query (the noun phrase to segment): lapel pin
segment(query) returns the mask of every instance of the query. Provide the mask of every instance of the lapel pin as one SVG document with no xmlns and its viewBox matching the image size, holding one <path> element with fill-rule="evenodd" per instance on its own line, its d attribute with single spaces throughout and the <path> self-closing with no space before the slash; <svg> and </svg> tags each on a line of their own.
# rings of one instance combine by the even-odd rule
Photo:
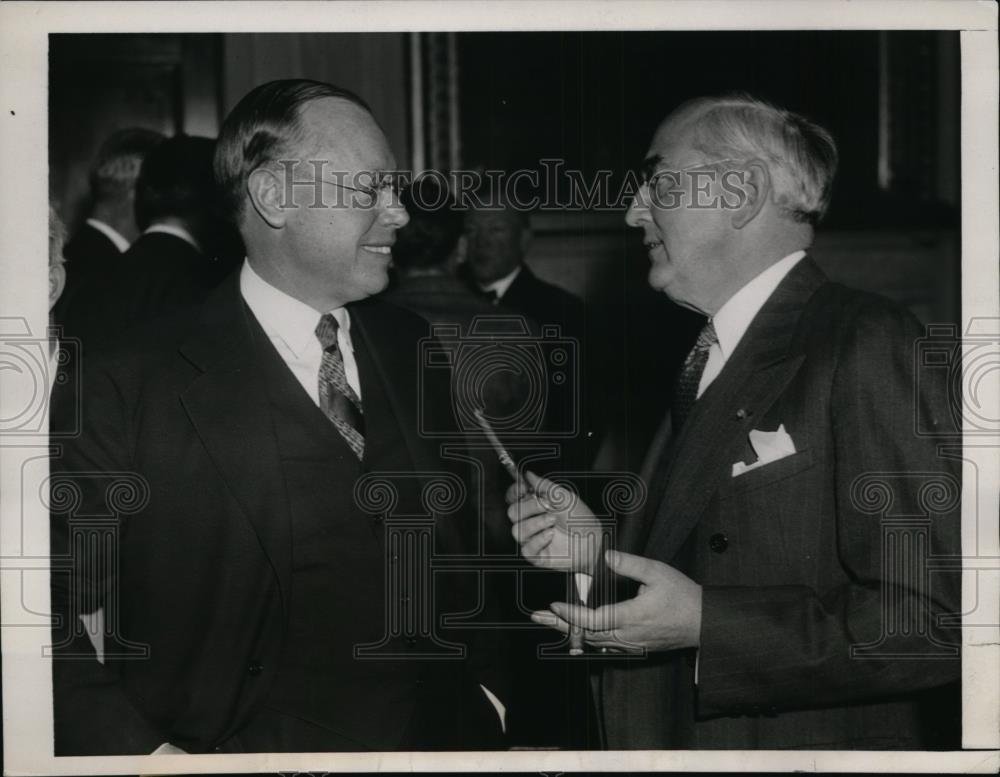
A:
<svg viewBox="0 0 1000 777">
<path fill-rule="evenodd" d="M 752 415 L 752 411 L 747 410 L 743 408 L 739 408 L 736 413 L 736 418 L 739 420 L 744 420 Z"/>
</svg>

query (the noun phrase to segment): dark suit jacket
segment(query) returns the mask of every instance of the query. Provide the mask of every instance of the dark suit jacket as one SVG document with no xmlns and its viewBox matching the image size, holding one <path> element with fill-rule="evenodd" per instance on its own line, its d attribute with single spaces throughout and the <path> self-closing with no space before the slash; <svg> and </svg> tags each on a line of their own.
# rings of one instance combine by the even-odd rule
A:
<svg viewBox="0 0 1000 777">
<path fill-rule="evenodd" d="M 578 297 L 559 287 L 539 279 L 526 265 L 522 265 L 522 269 L 501 299 L 502 305 L 524 313 L 540 323 L 551 324 L 559 324 L 563 329 L 563 334 L 574 337 L 583 337 L 585 320 L 585 311 L 583 303 Z"/>
<path fill-rule="evenodd" d="M 143 323 L 201 303 L 221 280 L 222 265 L 213 261 L 185 240 L 173 235 L 155 232 L 141 235 L 124 254 L 120 254 L 98 274 L 91 274 L 86 283 L 75 294 L 67 312 L 67 336 L 80 337 L 83 357 L 110 349 L 123 334 Z"/>
<path fill-rule="evenodd" d="M 808 256 L 790 272 L 756 317 L 723 370 L 698 401 L 680 434 L 672 435 L 667 419 L 650 453 L 645 475 L 651 494 L 646 514 L 621 521 L 619 541 L 625 550 L 674 565 L 704 587 L 697 685 L 694 676 L 694 651 L 676 651 L 607 665 L 598 683 L 606 745 L 611 748 L 920 748 L 934 745 L 923 692 L 959 679 L 958 626 L 937 623 L 938 615 L 961 612 L 958 573 L 926 573 L 926 558 L 957 557 L 960 551 L 959 477 L 955 459 L 938 455 L 939 436 L 916 436 L 916 419 L 931 423 L 941 436 L 951 430 L 944 387 L 929 374 L 917 374 L 913 351 L 922 331 L 913 317 L 889 301 L 830 283 Z M 733 478 L 732 464 L 755 461 L 747 437 L 751 430 L 774 431 L 782 424 L 794 443 L 795 453 Z M 950 705 L 940 720 L 955 720 L 959 709 Z"/>
<path fill-rule="evenodd" d="M 167 740 L 195 753 L 222 747 L 261 708 L 280 664 L 287 623 L 292 569 L 290 508 L 269 398 L 257 366 L 261 331 L 240 297 L 237 274 L 221 285 L 194 315 L 186 312 L 144 328 L 114 351 L 85 364 L 83 432 L 54 463 L 52 542 L 57 571 L 53 575 L 53 607 L 62 618 L 55 627 L 56 659 L 54 663 L 56 753 L 148 753 Z M 439 472 L 443 465 L 419 433 L 415 387 L 420 320 L 390 305 L 368 302 L 352 306 L 352 335 L 365 346 L 376 368 L 371 376 L 387 393 L 416 473 Z M 102 606 L 118 630 L 108 650 L 119 655 L 101 668 L 72 629 L 76 612 Z M 107 530 L 108 546 L 95 545 L 96 557 L 107 563 L 107 547 L 118 547 L 117 564 L 83 568 L 68 561 L 69 545 L 80 516 L 92 516 L 91 532 Z M 445 547 L 462 549 L 461 514 L 438 523 L 438 541 Z M 451 664 L 454 677 L 465 677 L 467 663 Z M 482 682 L 502 695 L 499 681 L 488 677 Z M 350 698 L 332 698 L 330 705 L 352 705 Z"/>
<path fill-rule="evenodd" d="M 221 280 L 218 267 L 212 260 L 185 240 L 170 234 L 153 232 L 141 235 L 120 260 L 115 278 L 110 281 L 100 296 L 105 313 L 109 334 L 113 335 L 153 319 L 200 303 Z"/>
<path fill-rule="evenodd" d="M 605 401 L 605 375 L 602 368 L 602 357 L 597 345 L 601 343 L 599 327 L 589 319 L 587 309 L 582 300 L 565 290 L 538 278 L 526 264 L 499 301 L 503 306 L 522 313 L 534 320 L 543 329 L 554 324 L 559 327 L 560 337 L 573 342 L 577 372 L 576 381 L 563 387 L 573 386 L 572 393 L 549 389 L 550 410 L 545 429 L 561 432 L 573 428 L 575 435 L 561 438 L 563 470 L 578 471 L 587 470 L 596 455 L 602 439 L 607 409 L 600 405 Z M 544 434 L 540 438 L 551 443 L 551 438 Z"/>
<path fill-rule="evenodd" d="M 66 286 L 53 312 L 56 323 L 62 326 L 64 336 L 84 339 L 90 334 L 87 298 L 101 290 L 114 276 L 122 254 L 109 238 L 91 225 L 85 223 L 66 245 L 63 252 L 66 262 Z"/>
<path fill-rule="evenodd" d="M 529 399 L 531 386 L 519 363 L 511 357 L 506 369 L 496 369 L 496 360 L 504 358 L 503 341 L 513 342 L 518 353 L 527 337 L 538 337 L 538 325 L 515 310 L 492 304 L 449 273 L 436 274 L 401 276 L 380 298 L 420 315 L 434 327 L 444 327 L 456 348 L 456 354 L 469 354 L 471 370 L 454 365 L 453 378 L 463 383 L 452 388 L 455 396 L 478 397 L 488 418 L 508 418 L 517 415 Z M 486 534 L 488 552 L 517 555 L 517 548 L 511 535 L 504 494 L 511 483 L 509 476 L 503 469 L 479 428 L 472 419 L 455 419 L 468 429 L 470 444 L 477 446 L 476 457 L 483 467 L 485 504 L 481 522 Z M 457 347 L 460 343 L 487 346 L 481 349 L 476 347 L 464 351 Z M 492 363 L 495 368 L 486 372 L 480 367 Z"/>
</svg>

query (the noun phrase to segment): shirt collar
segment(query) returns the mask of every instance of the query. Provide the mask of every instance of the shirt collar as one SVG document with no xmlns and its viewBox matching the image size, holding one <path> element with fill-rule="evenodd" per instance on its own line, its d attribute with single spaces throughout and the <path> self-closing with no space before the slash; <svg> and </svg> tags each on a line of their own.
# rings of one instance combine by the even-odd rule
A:
<svg viewBox="0 0 1000 777">
<path fill-rule="evenodd" d="M 179 225 L 167 224 L 153 224 L 146 229 L 143 234 L 162 233 L 172 235 L 185 241 L 191 245 L 199 252 L 203 253 L 201 247 L 197 241 L 189 231 Z"/>
<path fill-rule="evenodd" d="M 124 253 L 130 246 L 129 241 L 116 230 L 106 223 L 95 218 L 87 218 L 86 223 L 106 236 L 115 246 L 119 252 Z"/>
<path fill-rule="evenodd" d="M 280 338 L 299 359 L 313 346 L 320 346 L 315 331 L 321 315 L 312 307 L 278 289 L 263 279 L 254 271 L 249 262 L 245 260 L 240 271 L 240 286 L 241 294 L 269 338 Z M 345 308 L 341 307 L 330 311 L 338 321 L 339 326 L 338 337 L 339 343 L 353 351 L 350 335 L 350 316 Z"/>
<path fill-rule="evenodd" d="M 799 250 L 785 257 L 769 267 L 754 278 L 725 302 L 712 319 L 723 358 L 728 360 L 740 341 L 756 315 L 791 269 L 805 256 L 805 250 Z"/>
<path fill-rule="evenodd" d="M 522 265 L 519 264 L 512 272 L 502 278 L 480 287 L 483 291 L 488 292 L 490 291 L 495 292 L 498 298 L 502 298 L 514 281 L 522 271 Z"/>
</svg>

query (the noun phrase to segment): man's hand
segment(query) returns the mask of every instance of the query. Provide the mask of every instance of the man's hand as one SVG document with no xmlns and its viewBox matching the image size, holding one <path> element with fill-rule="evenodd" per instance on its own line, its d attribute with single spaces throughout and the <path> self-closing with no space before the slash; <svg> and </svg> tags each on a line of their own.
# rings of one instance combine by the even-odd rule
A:
<svg viewBox="0 0 1000 777">
<path fill-rule="evenodd" d="M 638 595 L 633 599 L 595 609 L 562 603 L 553 603 L 550 611 L 535 612 L 531 617 L 535 622 L 550 626 L 565 634 L 573 626 L 581 627 L 586 644 L 614 652 L 664 651 L 698 646 L 700 641 L 702 590 L 699 585 L 675 569 L 661 562 L 623 552 L 609 551 L 604 556 L 611 570 L 641 583 Z"/>
<path fill-rule="evenodd" d="M 520 546 L 522 555 L 537 567 L 591 573 L 600 552 L 602 539 L 601 525 L 590 509 L 573 491 L 526 471 L 525 480 L 514 483 L 507 491 L 508 515 L 512 523 L 512 535 Z"/>
</svg>

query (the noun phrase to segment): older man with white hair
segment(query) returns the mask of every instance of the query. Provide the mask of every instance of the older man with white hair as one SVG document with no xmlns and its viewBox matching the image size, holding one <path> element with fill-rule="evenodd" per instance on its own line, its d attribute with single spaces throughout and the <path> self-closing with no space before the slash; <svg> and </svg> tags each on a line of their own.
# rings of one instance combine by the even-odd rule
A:
<svg viewBox="0 0 1000 777">
<path fill-rule="evenodd" d="M 620 585 L 594 609 L 558 603 L 534 618 L 565 632 L 575 627 L 603 657 L 596 687 L 604 744 L 611 748 L 747 748 L 914 749 L 957 746 L 959 644 L 958 572 L 931 568 L 959 558 L 959 481 L 955 459 L 939 454 L 952 431 L 944 385 L 919 371 L 915 355 L 922 329 L 909 313 L 887 300 L 830 282 L 806 252 L 829 201 L 838 154 L 830 133 L 800 116 L 745 96 L 692 100 L 670 115 L 657 130 L 646 157 L 645 178 L 626 215 L 627 224 L 642 229 L 650 260 L 649 285 L 708 319 L 674 384 L 672 405 L 647 456 L 644 475 L 649 491 L 645 509 L 619 520 L 611 548 L 574 540 L 598 528 L 583 503 L 555 513 L 550 482 L 529 476 L 535 494 L 512 488 L 509 514 L 524 555 L 538 565 L 600 574 L 604 560 Z"/>
</svg>

